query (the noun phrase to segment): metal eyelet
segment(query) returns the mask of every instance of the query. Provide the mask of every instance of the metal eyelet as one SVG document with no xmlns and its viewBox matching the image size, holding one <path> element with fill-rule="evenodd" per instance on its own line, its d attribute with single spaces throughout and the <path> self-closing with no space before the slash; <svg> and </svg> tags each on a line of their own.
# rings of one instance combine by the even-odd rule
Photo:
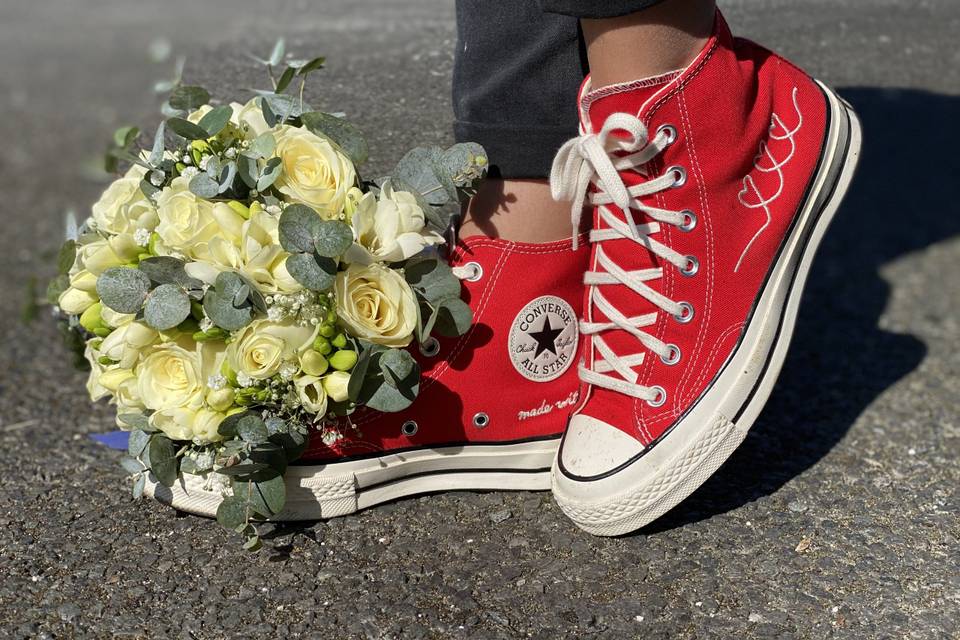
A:
<svg viewBox="0 0 960 640">
<path fill-rule="evenodd" d="M 665 146 L 669 146 L 675 142 L 677 138 L 677 130 L 673 125 L 665 124 L 660 126 L 657 130 L 656 135 L 660 135 L 662 133 L 666 133 L 667 137 L 665 142 Z"/>
<path fill-rule="evenodd" d="M 464 266 L 469 268 L 473 271 L 470 275 L 465 278 L 466 281 L 473 282 L 479 281 L 483 275 L 483 269 L 481 265 L 476 262 L 472 261 L 465 264 Z"/>
<path fill-rule="evenodd" d="M 681 352 L 678 346 L 674 344 L 668 344 L 667 347 L 670 355 L 666 357 L 661 356 L 661 359 L 664 364 L 671 365 L 675 365 L 680 361 L 681 357 Z"/>
<path fill-rule="evenodd" d="M 682 224 L 678 226 L 678 229 L 684 232 L 688 232 L 694 229 L 697 224 L 697 218 L 694 212 L 690 210 L 684 210 L 681 212 L 684 220 Z"/>
<path fill-rule="evenodd" d="M 489 415 L 483 412 L 477 412 L 473 417 L 473 424 L 477 429 L 482 429 L 489 425 L 490 420 Z"/>
<path fill-rule="evenodd" d="M 401 432 L 406 436 L 410 437 L 416 434 L 418 430 L 418 424 L 412 420 L 408 420 L 402 424 L 401 428 Z"/>
<path fill-rule="evenodd" d="M 673 173 L 675 177 L 672 187 L 677 188 L 683 186 L 686 182 L 687 178 L 687 174 L 686 170 L 682 167 L 677 165 L 678 166 L 673 166 L 668 169 L 666 173 Z"/>
<path fill-rule="evenodd" d="M 686 301 L 678 303 L 681 308 L 680 314 L 674 315 L 675 320 L 681 323 L 688 323 L 694 318 L 694 306 Z"/>
<path fill-rule="evenodd" d="M 660 386 L 654 386 L 650 388 L 657 392 L 657 396 L 653 399 L 646 401 L 649 406 L 654 407 L 660 407 L 666 402 L 667 398 L 667 394 L 664 388 Z"/>
<path fill-rule="evenodd" d="M 687 262 L 684 267 L 679 270 L 681 274 L 687 277 L 691 277 L 697 273 L 699 269 L 699 261 L 695 256 L 689 255 L 685 257 Z"/>
<path fill-rule="evenodd" d="M 440 344 L 438 340 L 431 336 L 424 342 L 419 345 L 420 353 L 426 357 L 432 357 L 437 355 L 440 350 Z"/>
</svg>

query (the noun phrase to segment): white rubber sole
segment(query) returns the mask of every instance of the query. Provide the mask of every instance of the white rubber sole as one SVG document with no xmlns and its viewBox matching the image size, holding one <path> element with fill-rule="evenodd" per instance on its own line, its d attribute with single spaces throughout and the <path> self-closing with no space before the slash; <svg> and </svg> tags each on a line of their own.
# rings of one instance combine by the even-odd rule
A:
<svg viewBox="0 0 960 640">
<path fill-rule="evenodd" d="M 318 465 L 290 466 L 285 476 L 287 492 L 285 509 L 271 520 L 278 521 L 314 520 L 346 515 L 371 506 L 411 495 L 452 490 L 546 490 L 550 488 L 550 467 L 555 456 L 559 438 L 499 445 L 469 445 L 409 451 L 377 457 Z M 225 477 L 214 473 L 206 477 L 185 474 L 170 488 L 161 485 L 150 475 L 144 493 L 177 509 L 202 516 L 215 517 L 218 506 L 228 491 L 220 480 Z"/>
<path fill-rule="evenodd" d="M 581 528 L 590 533 L 603 536 L 621 535 L 644 527 L 677 505 L 713 474 L 745 438 L 769 396 L 784 361 L 792 335 L 803 288 L 816 251 L 847 190 L 857 164 L 861 142 L 861 128 L 854 111 L 830 89 L 821 83 L 831 112 L 830 125 L 823 162 L 799 218 L 772 271 L 741 343 L 710 389 L 665 438 L 624 469 L 604 477 L 577 480 L 564 473 L 555 462 L 552 474 L 554 498 L 565 514 Z"/>
</svg>

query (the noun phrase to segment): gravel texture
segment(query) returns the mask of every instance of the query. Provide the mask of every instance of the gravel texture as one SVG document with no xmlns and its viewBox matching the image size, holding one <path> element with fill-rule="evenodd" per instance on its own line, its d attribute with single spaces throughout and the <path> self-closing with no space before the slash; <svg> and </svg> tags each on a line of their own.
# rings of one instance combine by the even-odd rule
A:
<svg viewBox="0 0 960 640">
<path fill-rule="evenodd" d="M 960 30 L 960 5 L 953 1 L 742 0 L 725 4 L 735 29 L 780 48 L 845 94 L 863 117 L 867 139 L 861 174 L 815 265 L 791 352 L 778 387 L 747 441 L 713 479 L 680 506 L 640 534 L 617 539 L 591 538 L 566 521 L 547 494 L 451 494 L 409 499 L 328 523 L 276 528 L 259 555 L 245 554 L 217 524 L 146 501 L 132 502 L 114 453 L 89 441 L 85 434 L 109 428 L 108 408 L 85 401 L 82 375 L 68 368 L 56 331 L 43 315 L 28 326 L 17 318 L 29 277 L 49 277 L 65 208 L 86 209 L 102 187 L 87 164 L 117 124 L 156 118 L 150 87 L 166 70 L 147 61 L 147 43 L 162 34 L 191 59 L 187 74 L 223 95 L 227 86 L 250 87 L 256 68 L 239 54 L 245 42 L 266 51 L 275 35 L 286 34 L 295 50 L 327 53 L 331 65 L 310 93 L 314 103 L 347 111 L 370 135 L 377 168 L 387 168 L 413 143 L 450 141 L 449 81 L 454 37 L 452 1 L 443 0 L 319 2 L 35 0 L 0 3 L 0 221 L 0 298 L 8 304 L 0 322 L 0 442 L 3 452 L 0 510 L 0 637 L 577 638 L 957 638 L 960 619 L 958 456 L 960 449 L 960 277 L 960 213 L 956 199 L 960 58 L 953 41 Z"/>
</svg>

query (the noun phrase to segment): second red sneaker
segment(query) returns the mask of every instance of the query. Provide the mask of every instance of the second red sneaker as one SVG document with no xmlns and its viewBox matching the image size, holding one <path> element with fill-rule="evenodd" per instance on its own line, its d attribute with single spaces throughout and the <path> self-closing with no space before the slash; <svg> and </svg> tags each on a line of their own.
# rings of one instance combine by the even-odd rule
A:
<svg viewBox="0 0 960 640">
<path fill-rule="evenodd" d="M 463 284 L 463 297 L 473 310 L 474 324 L 465 335 L 410 347 L 422 370 L 419 395 L 409 409 L 395 414 L 361 409 L 321 433 L 312 432 L 308 450 L 286 473 L 287 497 L 285 509 L 276 520 L 303 520 L 339 516 L 404 496 L 447 490 L 549 490 L 550 470 L 569 413 L 579 397 L 576 370 L 582 297 L 580 279 L 590 260 L 584 237 L 583 248 L 571 252 L 572 240 L 534 244 L 471 236 L 458 243 L 450 262 Z M 222 489 L 188 474 L 185 483 L 170 490 L 156 486 L 156 497 L 183 510 L 213 516 L 222 497 Z"/>
<path fill-rule="evenodd" d="M 697 59 L 681 72 L 591 91 L 588 79 L 581 94 L 581 136 L 564 146 L 557 158 L 552 179 L 556 195 L 573 199 L 575 220 L 585 200 L 595 205 L 591 266 L 585 277 L 584 353 L 581 364 L 582 396 L 565 434 L 554 469 L 552 490 L 561 508 L 579 527 L 599 535 L 617 535 L 640 528 L 669 510 L 708 478 L 742 441 L 770 393 L 785 356 L 805 280 L 816 249 L 851 180 L 860 147 L 860 128 L 854 112 L 832 91 L 780 57 L 751 42 L 733 38 L 719 13 L 714 34 Z"/>
</svg>

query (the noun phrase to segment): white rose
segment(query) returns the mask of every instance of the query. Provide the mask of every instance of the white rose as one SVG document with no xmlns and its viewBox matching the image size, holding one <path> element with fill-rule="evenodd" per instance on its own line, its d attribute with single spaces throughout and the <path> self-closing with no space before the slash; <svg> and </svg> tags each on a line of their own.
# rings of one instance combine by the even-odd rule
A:
<svg viewBox="0 0 960 640">
<path fill-rule="evenodd" d="M 402 347 L 411 342 L 418 314 L 417 304 L 413 291 L 400 274 L 389 268 L 379 264 L 364 266 L 354 264 L 337 275 L 335 289 L 338 313 L 341 320 L 356 337 L 387 346 Z"/>
<path fill-rule="evenodd" d="M 182 176 L 174 179 L 170 185 L 162 190 L 157 200 L 157 209 L 159 223 L 156 229 L 166 249 L 172 252 L 177 252 L 189 257 L 195 257 L 206 253 L 207 244 L 220 230 L 217 220 L 213 214 L 213 203 L 199 198 L 189 190 L 189 180 Z"/>
<path fill-rule="evenodd" d="M 204 382 L 202 377 L 200 358 L 196 350 L 190 351 L 176 344 L 168 344 L 154 349 L 140 361 L 135 370 L 138 382 L 138 392 L 146 408 L 158 411 L 200 406 L 203 399 Z"/>
<path fill-rule="evenodd" d="M 350 373 L 343 371 L 334 371 L 323 378 L 323 386 L 329 398 L 336 402 L 342 402 L 348 399 L 348 387 L 350 379 Z"/>
<path fill-rule="evenodd" d="M 276 134 L 277 144 L 275 155 L 282 160 L 282 172 L 275 184 L 287 201 L 304 204 L 314 209 L 325 219 L 335 219 L 343 212 L 347 191 L 355 185 L 357 178 L 356 171 L 351 161 L 336 147 L 327 140 L 316 135 L 305 129 L 283 125 Z"/>
<path fill-rule="evenodd" d="M 412 193 L 396 191 L 386 182 L 378 200 L 370 193 L 364 194 L 352 216 L 352 224 L 356 241 L 344 257 L 344 261 L 365 264 L 379 261 L 388 262 L 400 262 L 420 253 L 428 246 L 441 244 L 445 241 L 439 234 L 425 229 L 425 216 Z"/>
<path fill-rule="evenodd" d="M 267 379 L 278 373 L 281 365 L 285 362 L 296 362 L 298 351 L 313 342 L 317 329 L 313 327 L 302 327 L 290 322 L 278 323 L 261 319 L 251 323 L 235 334 L 232 342 L 227 348 L 227 359 L 230 367 L 237 372 L 258 380 Z"/>
<path fill-rule="evenodd" d="M 114 234 L 131 233 L 138 229 L 153 230 L 158 222 L 154 204 L 140 191 L 140 183 L 146 170 L 135 164 L 123 178 L 118 179 L 109 185 L 92 208 L 92 217 L 98 230 Z"/>
<path fill-rule="evenodd" d="M 315 376 L 301 376 L 294 381 L 297 394 L 301 404 L 307 411 L 315 415 L 322 415 L 326 412 L 327 404 L 327 396 L 320 378 Z"/>
<path fill-rule="evenodd" d="M 226 414 L 208 409 L 175 408 L 158 411 L 151 416 L 150 421 L 152 425 L 162 431 L 173 440 L 190 441 L 201 445 L 222 440 L 222 436 L 218 432 L 219 425 L 226 418 Z"/>
</svg>

